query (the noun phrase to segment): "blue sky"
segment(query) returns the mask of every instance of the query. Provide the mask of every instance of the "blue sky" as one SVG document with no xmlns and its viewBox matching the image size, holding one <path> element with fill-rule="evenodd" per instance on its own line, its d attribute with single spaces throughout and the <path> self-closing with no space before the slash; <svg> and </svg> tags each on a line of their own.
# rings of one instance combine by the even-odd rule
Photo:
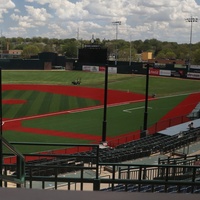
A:
<svg viewBox="0 0 200 200">
<path fill-rule="evenodd" d="M 166 41 L 182 43 L 189 43 L 190 33 L 190 28 L 191 24 L 185 21 L 185 19 L 192 16 L 198 18 L 200 13 L 200 0 L 116 0 L 60 0 L 0 0 L 0 28 L 4 37 L 33 37 L 68 38 L 91 39 L 93 34 L 95 38 L 106 39 L 115 39 L 116 35 L 116 26 L 111 22 L 121 21 L 121 25 L 118 26 L 118 39 L 130 40 L 142 40 L 155 38 L 162 41 Z M 200 41 L 200 22 L 194 22 L 193 27 L 192 42 L 195 43 Z"/>
</svg>

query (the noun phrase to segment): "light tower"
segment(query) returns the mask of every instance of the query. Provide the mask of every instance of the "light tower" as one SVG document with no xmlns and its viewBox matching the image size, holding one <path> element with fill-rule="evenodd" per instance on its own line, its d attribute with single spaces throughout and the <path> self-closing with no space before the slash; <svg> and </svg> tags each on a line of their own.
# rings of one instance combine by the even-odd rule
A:
<svg viewBox="0 0 200 200">
<path fill-rule="evenodd" d="M 118 26 L 121 25 L 121 21 L 115 21 L 111 23 L 116 26 L 116 41 L 117 43 L 118 35 Z M 117 65 L 117 45 L 116 43 L 115 54 L 115 65 Z"/>
<path fill-rule="evenodd" d="M 190 18 L 186 18 L 185 21 L 190 23 L 190 38 L 189 51 L 188 66 L 188 72 L 190 70 L 191 60 L 191 48 L 192 40 L 192 36 L 193 22 L 198 22 L 198 18 L 194 17 L 191 16 Z"/>
</svg>

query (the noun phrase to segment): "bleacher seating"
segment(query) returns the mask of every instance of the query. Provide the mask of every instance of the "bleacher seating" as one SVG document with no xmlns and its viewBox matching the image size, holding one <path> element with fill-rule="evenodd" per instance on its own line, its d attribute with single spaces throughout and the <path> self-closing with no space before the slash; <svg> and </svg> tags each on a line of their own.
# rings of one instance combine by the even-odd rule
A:
<svg viewBox="0 0 200 200">
<path fill-rule="evenodd" d="M 188 131 L 181 134 L 181 138 L 179 134 L 171 136 L 165 135 L 159 133 L 154 135 L 149 135 L 146 137 L 120 145 L 115 148 L 107 148 L 99 149 L 99 153 L 97 158 L 97 149 L 95 148 L 89 151 L 82 152 L 71 154 L 71 158 L 44 159 L 30 161 L 26 163 L 26 174 L 36 176 L 52 176 L 55 172 L 53 166 L 61 166 L 61 168 L 57 168 L 59 174 L 66 173 L 76 170 L 76 166 L 84 166 L 84 163 L 90 163 L 95 164 L 97 161 L 101 163 L 120 163 L 129 160 L 134 160 L 140 158 L 149 156 L 156 153 L 167 153 L 179 148 L 183 147 L 197 140 L 200 136 L 200 129 L 193 129 L 195 130 Z M 173 187 L 163 188 L 163 186 L 157 186 L 153 188 L 147 185 L 143 187 L 139 187 L 135 185 L 127 185 L 129 186 L 120 185 L 119 188 L 114 188 L 118 191 L 125 191 L 134 192 L 138 191 L 147 192 L 179 192 L 190 193 L 190 187 L 177 188 Z M 193 192 L 198 193 L 200 192 L 200 188 L 195 188 Z M 113 188 L 109 189 L 106 189 L 106 191 L 113 190 Z"/>
<path fill-rule="evenodd" d="M 149 156 L 156 153 L 166 153 L 174 151 L 191 143 L 196 141 L 199 136 L 200 138 L 199 128 L 195 131 L 193 130 L 182 133 L 181 138 L 179 134 L 173 135 L 171 136 L 158 133 L 154 135 L 150 135 L 146 137 L 123 144 L 120 145 L 114 148 L 109 148 L 100 149 L 99 152 L 99 162 L 106 163 L 115 163 L 122 162 L 130 160 L 134 160 L 140 158 Z M 74 154 L 74 156 L 79 156 L 79 160 L 85 162 L 89 162 L 94 164 L 96 163 L 96 159 L 94 158 L 96 154 L 96 149 L 94 150 L 93 148 L 93 150 L 85 152 Z"/>
<path fill-rule="evenodd" d="M 26 162 L 26 167 L 25 174 L 28 176 L 32 175 L 33 176 L 50 176 L 54 175 L 55 172 L 55 168 L 52 166 L 62 166 L 56 170 L 58 170 L 57 172 L 60 174 L 71 172 L 76 170 L 76 167 L 85 165 L 84 164 L 84 163 L 79 161 L 78 162 L 76 158 L 63 158 L 52 159 L 42 158 L 44 159 L 39 159 Z M 14 167 L 11 171 L 14 171 L 13 175 L 15 175 L 16 174 L 15 169 Z"/>
</svg>

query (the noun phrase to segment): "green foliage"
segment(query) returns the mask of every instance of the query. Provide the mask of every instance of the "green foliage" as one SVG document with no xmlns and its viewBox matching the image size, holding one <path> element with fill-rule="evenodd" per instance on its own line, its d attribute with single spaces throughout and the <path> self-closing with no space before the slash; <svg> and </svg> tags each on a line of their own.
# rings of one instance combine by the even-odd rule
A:
<svg viewBox="0 0 200 200">
<path fill-rule="evenodd" d="M 175 42 L 160 41 L 154 38 L 152 39 L 129 41 L 127 41 L 120 39 L 107 40 L 103 39 L 102 42 L 99 38 L 95 38 L 96 43 L 103 47 L 108 49 L 108 55 L 114 55 L 117 47 L 118 55 L 118 60 L 124 61 L 128 59 L 128 55 L 130 55 L 130 47 L 132 52 L 132 57 L 131 55 L 133 61 L 137 61 L 136 55 L 141 53 L 145 51 L 149 51 L 153 52 L 153 58 L 180 59 L 186 60 L 190 58 L 193 64 L 200 64 L 198 57 L 200 57 L 198 50 L 200 47 L 200 43 L 192 44 L 191 45 L 187 43 L 183 44 L 179 44 Z M 7 44 L 9 44 L 10 48 L 15 49 L 25 49 L 24 57 L 28 57 L 33 54 L 37 54 L 38 51 L 34 51 L 26 50 L 27 47 L 31 45 L 39 47 L 39 52 L 45 51 L 49 51 L 54 52 L 65 55 L 70 58 L 77 56 L 77 48 L 81 48 L 85 44 L 90 44 L 90 40 L 78 40 L 74 38 L 60 39 L 43 37 L 23 38 L 19 37 L 15 38 L 9 38 L 1 37 L 2 50 L 7 50 Z"/>
<path fill-rule="evenodd" d="M 200 62 L 200 49 L 196 49 L 193 53 L 193 64 L 199 64 Z"/>
<path fill-rule="evenodd" d="M 62 46 L 62 52 L 64 52 L 65 56 L 69 58 L 75 58 L 77 57 L 77 53 L 78 43 L 75 41 L 71 41 L 67 43 Z"/>
<path fill-rule="evenodd" d="M 25 46 L 23 49 L 22 56 L 25 58 L 30 58 L 30 56 L 35 55 L 37 55 L 40 51 L 37 45 L 27 45 L 29 46 Z"/>
</svg>

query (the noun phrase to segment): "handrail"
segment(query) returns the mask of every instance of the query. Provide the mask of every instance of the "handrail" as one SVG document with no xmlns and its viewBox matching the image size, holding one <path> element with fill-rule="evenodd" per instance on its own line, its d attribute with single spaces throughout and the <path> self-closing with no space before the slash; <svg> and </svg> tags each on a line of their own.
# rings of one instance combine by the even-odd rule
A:
<svg viewBox="0 0 200 200">
<path fill-rule="evenodd" d="M 5 175 L 0 175 L 0 180 L 2 181 L 15 183 L 17 186 L 18 187 L 22 187 L 22 186 L 25 182 L 25 159 L 23 155 L 13 146 L 1 135 L 0 134 L 0 139 L 3 145 L 8 149 L 15 155 L 16 155 L 17 160 L 16 164 L 17 168 L 17 174 L 16 178 L 14 177 L 8 176 L 7 174 Z"/>
<path fill-rule="evenodd" d="M 0 138 L 5 146 L 11 151 L 13 152 L 11 153 L 13 153 L 18 156 L 19 156 L 24 159 L 24 158 L 23 154 L 22 154 L 15 149 L 15 147 L 10 144 L 5 138 L 0 135 Z"/>
</svg>

